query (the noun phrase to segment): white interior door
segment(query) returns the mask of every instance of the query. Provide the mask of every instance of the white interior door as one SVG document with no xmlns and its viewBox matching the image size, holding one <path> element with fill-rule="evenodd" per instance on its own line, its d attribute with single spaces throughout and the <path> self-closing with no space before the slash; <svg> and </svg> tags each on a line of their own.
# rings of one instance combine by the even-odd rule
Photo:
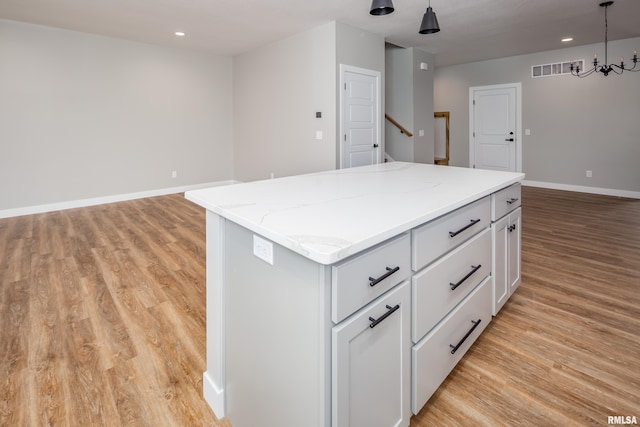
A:
<svg viewBox="0 0 640 427">
<path fill-rule="evenodd" d="M 340 129 L 341 135 L 340 162 L 341 168 L 345 168 L 379 163 L 381 158 L 381 72 L 363 69 L 340 64 L 341 96 Z"/>
<path fill-rule="evenodd" d="M 521 83 L 511 84 L 470 88 L 470 166 L 475 168 L 517 172 L 521 171 L 521 107 Z"/>
</svg>

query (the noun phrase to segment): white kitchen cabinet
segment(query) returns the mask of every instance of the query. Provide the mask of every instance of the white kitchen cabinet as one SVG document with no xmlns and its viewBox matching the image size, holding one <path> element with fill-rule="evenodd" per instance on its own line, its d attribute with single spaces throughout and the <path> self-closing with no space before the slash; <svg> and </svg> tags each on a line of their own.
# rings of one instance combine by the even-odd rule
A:
<svg viewBox="0 0 640 427">
<path fill-rule="evenodd" d="M 493 280 L 493 304 L 492 308 L 494 317 L 510 297 L 521 282 L 521 207 L 520 207 L 498 220 L 492 226 L 493 258 L 493 266 L 492 270 Z"/>
<path fill-rule="evenodd" d="M 522 174 L 396 162 L 187 192 L 186 197 L 207 209 L 207 370 L 203 377 L 203 395 L 218 417 L 226 416 L 234 426 L 322 427 L 407 426 L 412 412 L 417 412 L 490 320 L 492 293 L 488 254 L 493 255 L 489 227 L 500 204 L 514 205 L 511 185 L 523 179 Z M 449 355 L 455 345 L 454 357 L 443 358 L 434 353 L 444 348 Z M 412 343 L 411 329 L 417 330 Z"/>
<path fill-rule="evenodd" d="M 491 273 L 491 234 L 488 228 L 460 247 L 444 256 L 425 269 L 413 276 L 412 299 L 412 339 L 415 344 L 438 323 L 482 281 Z"/>
<path fill-rule="evenodd" d="M 332 329 L 332 427 L 376 427 L 409 426 L 410 410 L 409 406 L 410 382 L 410 282 L 405 282 L 378 299 Z"/>
<path fill-rule="evenodd" d="M 410 235 L 406 233 L 398 237 L 337 264 L 332 266 L 332 321 L 337 324 L 350 315 L 407 278 L 410 273 Z"/>
<path fill-rule="evenodd" d="M 428 334 L 412 349 L 412 374 L 414 378 L 412 390 L 412 411 L 417 414 L 485 328 L 491 320 L 491 291 L 490 280 L 487 278 L 478 286 Z"/>
</svg>

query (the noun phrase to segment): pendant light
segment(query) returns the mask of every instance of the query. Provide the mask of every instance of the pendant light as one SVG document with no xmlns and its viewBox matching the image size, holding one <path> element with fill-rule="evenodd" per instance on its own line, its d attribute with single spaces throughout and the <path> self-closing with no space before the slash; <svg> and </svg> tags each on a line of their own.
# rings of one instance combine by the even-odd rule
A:
<svg viewBox="0 0 640 427">
<path fill-rule="evenodd" d="M 372 0 L 370 12 L 371 15 L 379 16 L 384 15 L 390 14 L 394 11 L 394 7 L 392 1 L 393 0 Z"/>
<path fill-rule="evenodd" d="M 440 31 L 440 29 L 437 18 L 430 4 L 430 0 L 429 1 L 429 5 L 424 15 L 419 31 L 420 34 L 429 34 L 436 33 Z"/>
</svg>

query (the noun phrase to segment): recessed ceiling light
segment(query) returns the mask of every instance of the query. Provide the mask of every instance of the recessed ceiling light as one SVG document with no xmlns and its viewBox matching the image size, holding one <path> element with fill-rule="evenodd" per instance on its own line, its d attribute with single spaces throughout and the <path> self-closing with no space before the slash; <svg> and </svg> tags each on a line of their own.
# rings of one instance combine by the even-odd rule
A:
<svg viewBox="0 0 640 427">
<path fill-rule="evenodd" d="M 179 37 L 181 37 L 185 36 L 185 33 L 181 31 L 176 31 L 174 34 Z"/>
<path fill-rule="evenodd" d="M 568 42 L 573 41 L 573 38 L 571 37 L 566 37 L 568 38 L 564 38 L 560 41 L 564 42 Z"/>
</svg>

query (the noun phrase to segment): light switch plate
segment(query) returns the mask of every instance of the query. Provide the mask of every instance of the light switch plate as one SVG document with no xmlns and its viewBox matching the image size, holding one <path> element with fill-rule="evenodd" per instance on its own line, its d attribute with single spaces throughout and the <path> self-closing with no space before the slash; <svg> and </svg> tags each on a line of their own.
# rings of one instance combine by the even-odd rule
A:
<svg viewBox="0 0 640 427">
<path fill-rule="evenodd" d="M 273 243 L 262 238 L 256 235 L 253 235 L 253 254 L 257 257 L 261 259 L 271 265 L 274 263 L 273 258 Z"/>
</svg>

